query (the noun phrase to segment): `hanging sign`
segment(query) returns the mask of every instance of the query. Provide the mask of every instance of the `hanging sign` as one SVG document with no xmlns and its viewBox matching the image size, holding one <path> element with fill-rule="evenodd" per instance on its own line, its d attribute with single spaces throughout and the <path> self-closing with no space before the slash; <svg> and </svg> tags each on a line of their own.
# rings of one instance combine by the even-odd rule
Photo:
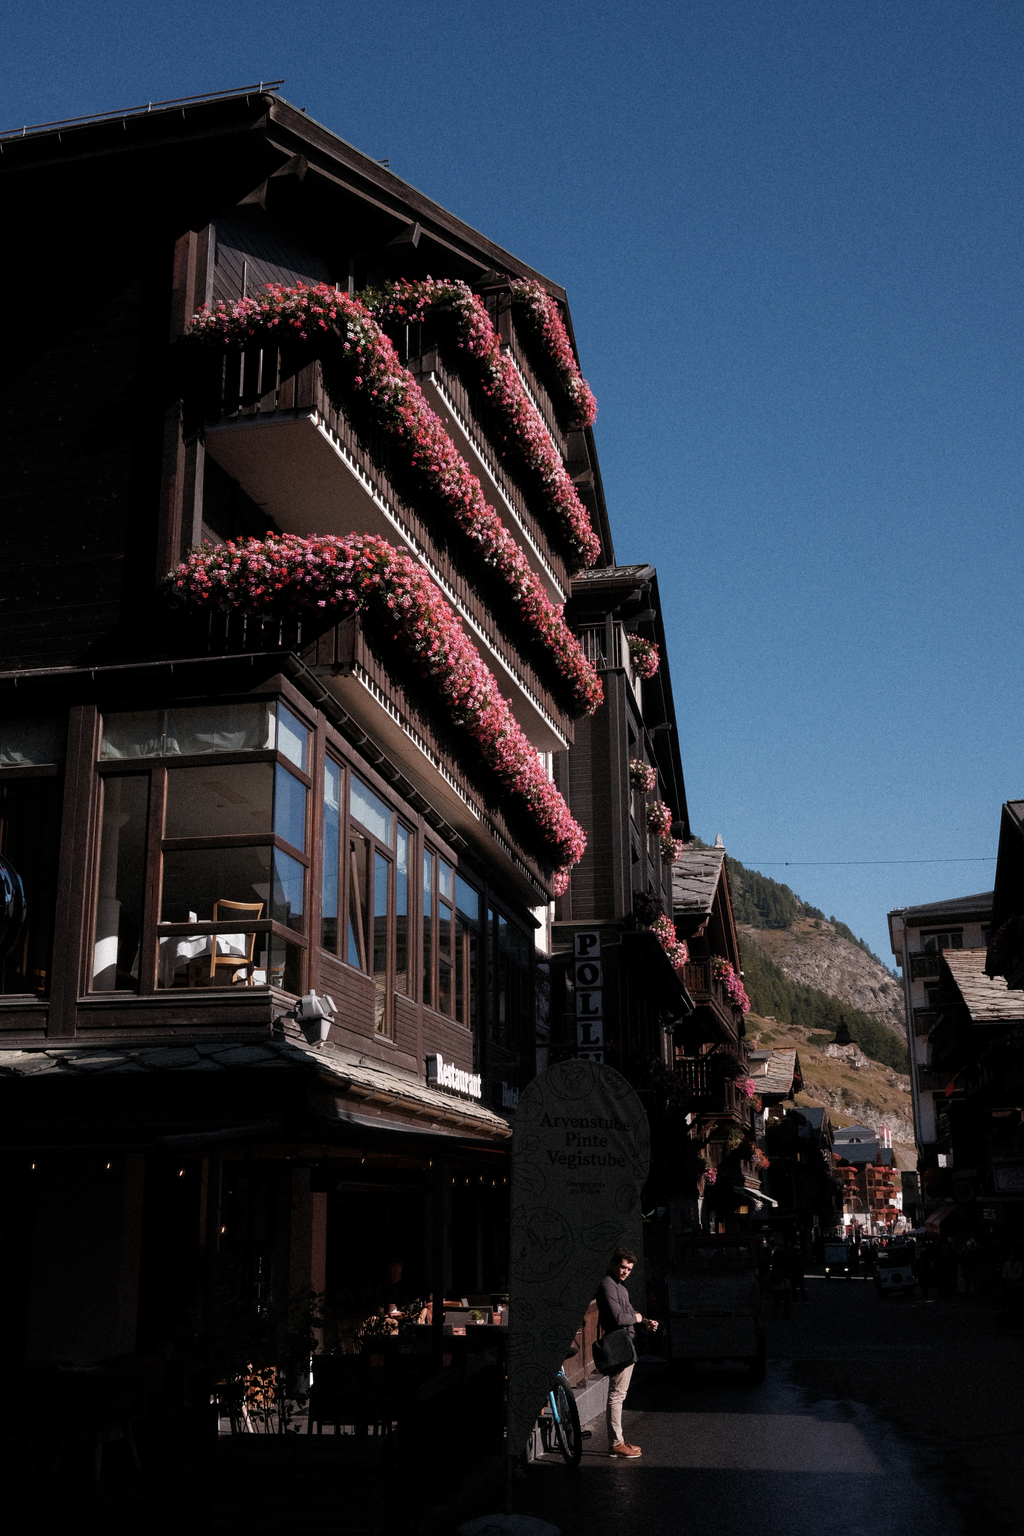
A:
<svg viewBox="0 0 1024 1536">
<path fill-rule="evenodd" d="M 576 1007 L 578 1053 L 580 1058 L 596 1062 L 603 1062 L 604 1051 L 603 967 L 601 957 L 601 936 L 599 931 L 577 931 L 574 935 L 573 975 Z"/>
<path fill-rule="evenodd" d="M 567 1350 L 617 1246 L 626 1245 L 642 1256 L 640 1195 L 649 1167 L 650 1135 L 645 1111 L 630 1084 L 609 1066 L 584 1060 L 570 1060 L 553 1065 L 522 1092 L 513 1122 L 508 1361 L 508 1451 L 517 1455 L 523 1448 Z M 628 1283 L 638 1311 L 644 1311 L 643 1264 L 638 1263 Z"/>
</svg>

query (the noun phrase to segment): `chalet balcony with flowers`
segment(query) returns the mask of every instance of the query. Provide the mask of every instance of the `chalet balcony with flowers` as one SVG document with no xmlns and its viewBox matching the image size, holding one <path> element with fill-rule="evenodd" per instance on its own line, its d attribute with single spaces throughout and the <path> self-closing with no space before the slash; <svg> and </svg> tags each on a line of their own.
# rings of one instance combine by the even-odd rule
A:
<svg viewBox="0 0 1024 1536">
<path fill-rule="evenodd" d="M 656 578 L 643 567 L 587 582 L 615 564 L 592 433 L 595 405 L 579 368 L 564 291 L 265 88 L 32 131 L 4 143 L 0 166 L 12 227 L 34 228 L 34 292 L 64 292 L 67 229 L 76 230 L 75 302 L 20 308 L 0 421 L 5 541 L 0 731 L 0 848 L 5 930 L 0 979 L 0 1090 L 18 1310 L 18 1349 L 80 1362 L 167 1351 L 176 1316 L 269 1315 L 299 1291 L 349 1296 L 318 1326 L 343 1354 L 371 1336 L 385 1297 L 410 1320 L 427 1298 L 469 1297 L 492 1318 L 506 1288 L 509 1111 L 562 1029 L 550 960 L 566 920 L 611 921 L 633 966 L 658 961 L 643 1030 L 618 1037 L 616 1060 L 640 1072 L 665 1016 L 685 1013 L 667 872 L 686 814 L 667 683 L 656 676 Z M 572 871 L 609 893 L 606 852 L 582 864 L 598 803 L 572 782 L 570 749 L 613 718 L 622 815 L 609 900 L 567 896 Z M 414 1344 L 438 1368 L 454 1351 L 438 1304 Z M 12 241 L 3 255 L 9 292 L 23 280 L 24 252 Z M 661 904 L 649 922 L 633 918 L 634 891 Z M 649 790 L 632 786 L 630 754 L 655 775 Z M 346 1278 L 356 1253 L 367 1282 L 356 1300 Z M 597 608 L 609 648 L 592 642 Z"/>
</svg>

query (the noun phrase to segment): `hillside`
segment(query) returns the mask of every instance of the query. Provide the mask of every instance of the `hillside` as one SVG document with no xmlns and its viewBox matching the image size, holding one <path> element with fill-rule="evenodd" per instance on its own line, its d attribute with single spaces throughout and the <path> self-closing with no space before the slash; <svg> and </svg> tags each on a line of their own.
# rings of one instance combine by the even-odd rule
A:
<svg viewBox="0 0 1024 1536">
<path fill-rule="evenodd" d="M 806 902 L 788 887 L 727 857 L 726 862 L 743 963 L 744 983 L 756 1013 L 807 1028 L 835 1032 L 842 1017 L 865 1054 L 900 1072 L 908 1066 L 902 987 L 897 977 L 846 924 Z"/>
<path fill-rule="evenodd" d="M 840 933 L 835 924 L 824 919 L 801 916 L 784 929 L 755 927 L 747 923 L 739 925 L 742 941 L 757 945 L 778 967 L 791 980 L 827 993 L 861 1012 L 874 1017 L 902 1040 L 906 1039 L 902 986 L 872 954 Z"/>
<path fill-rule="evenodd" d="M 827 1107 L 834 1127 L 860 1122 L 874 1129 L 888 1125 L 896 1148 L 910 1155 L 906 1166 L 916 1166 L 909 1077 L 868 1058 L 855 1047 L 839 1048 L 832 1044 L 830 1034 L 758 1016 L 752 1010 L 747 1020 L 748 1039 L 762 1047 L 797 1049 L 804 1080 L 804 1090 L 796 1095 L 796 1105 Z"/>
</svg>

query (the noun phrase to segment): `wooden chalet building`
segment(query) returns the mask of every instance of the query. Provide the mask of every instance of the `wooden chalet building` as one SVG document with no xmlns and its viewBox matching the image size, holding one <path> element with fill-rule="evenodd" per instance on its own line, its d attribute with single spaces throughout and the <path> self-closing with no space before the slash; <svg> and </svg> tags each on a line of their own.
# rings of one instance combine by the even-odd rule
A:
<svg viewBox="0 0 1024 1536">
<path fill-rule="evenodd" d="M 688 958 L 681 975 L 695 1008 L 675 1029 L 675 1059 L 690 1119 L 691 1135 L 701 1158 L 695 1166 L 705 1225 L 732 1229 L 738 1220 L 772 1205 L 761 1192 L 753 1101 L 743 1088 L 749 1071 L 744 1019 L 745 992 L 742 986 L 740 953 L 729 888 L 725 849 L 720 845 L 706 848 L 692 843 L 683 850 L 672 870 L 672 910 L 677 933 L 688 945 Z"/>
<path fill-rule="evenodd" d="M 534 971 L 582 925 L 619 940 L 618 986 L 640 998 L 607 1058 L 627 1065 L 664 1042 L 663 1022 L 685 1012 L 685 995 L 655 939 L 630 925 L 634 889 L 671 901 L 670 875 L 627 787 L 630 752 L 652 762 L 681 831 L 687 818 L 666 678 L 638 681 L 623 631 L 658 625 L 655 572 L 616 569 L 564 291 L 272 93 L 263 89 L 41 129 L 3 142 L 0 164 L 9 229 L 33 229 L 32 256 L 10 239 L 3 255 L 13 345 L 3 390 L 0 813 L 8 942 L 0 995 L 0 1130 L 4 1160 L 5 1316 L 21 1353 L 87 1362 L 167 1347 L 179 1320 L 227 1289 L 239 1306 L 263 1307 L 311 1288 L 336 1298 L 332 1326 L 342 1344 L 381 1298 L 504 1292 L 510 1106 L 538 1067 Z M 550 772 L 592 841 L 573 886 L 552 906 L 574 860 L 570 817 L 550 786 Z M 516 780 L 495 760 L 493 695 L 512 702 L 498 742 L 524 753 Z M 477 511 L 469 529 L 432 471 L 439 453 Z M 516 441 L 482 366 L 498 368 L 527 434 Z M 593 786 L 611 783 L 632 814 L 616 830 Z M 286 319 L 237 306 L 280 284 Z M 483 362 L 462 343 L 467 303 L 491 350 Z M 581 731 L 592 735 L 589 790 L 572 776 Z M 454 613 L 492 681 L 449 642 Z M 224 325 L 196 333 L 191 317 L 221 302 Z M 582 648 L 554 611 L 565 600 L 587 636 Z M 310 579 L 348 601 L 304 599 Z M 394 283 L 421 284 L 402 311 Z M 205 540 L 172 594 L 166 584 Z M 572 582 L 583 547 L 592 573 Z"/>
</svg>

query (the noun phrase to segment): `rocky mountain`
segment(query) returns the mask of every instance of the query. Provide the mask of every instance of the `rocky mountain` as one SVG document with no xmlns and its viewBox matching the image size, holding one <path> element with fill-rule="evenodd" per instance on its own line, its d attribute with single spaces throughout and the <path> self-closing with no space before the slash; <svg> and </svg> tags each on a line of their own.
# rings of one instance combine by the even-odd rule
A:
<svg viewBox="0 0 1024 1536">
<path fill-rule="evenodd" d="M 876 1018 L 904 1042 L 906 1038 L 903 993 L 900 983 L 870 952 L 842 934 L 835 923 L 820 917 L 798 916 L 785 928 L 756 927 L 749 923 L 738 924 L 742 941 L 756 944 L 780 969 L 788 979 L 827 993 L 851 1007 Z"/>
</svg>

